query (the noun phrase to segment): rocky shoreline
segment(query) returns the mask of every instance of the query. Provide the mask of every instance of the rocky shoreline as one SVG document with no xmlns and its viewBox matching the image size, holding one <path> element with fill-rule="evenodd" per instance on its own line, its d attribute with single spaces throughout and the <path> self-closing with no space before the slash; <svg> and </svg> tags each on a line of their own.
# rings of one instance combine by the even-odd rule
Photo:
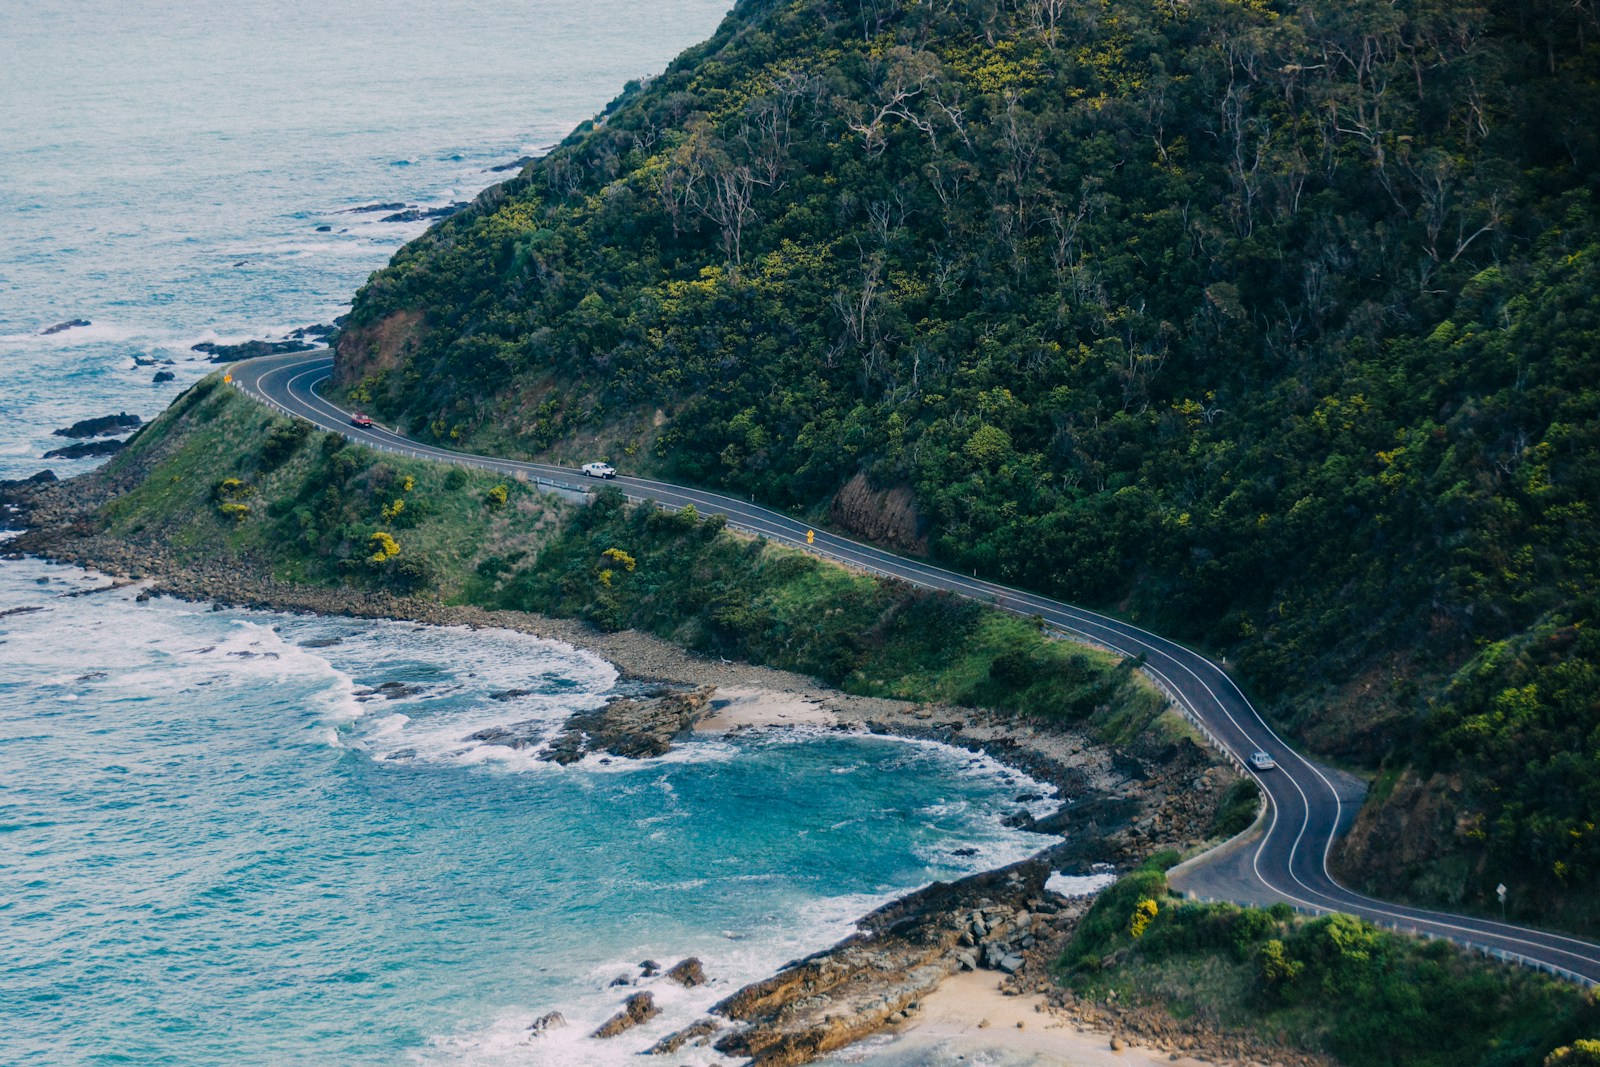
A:
<svg viewBox="0 0 1600 1067">
<path fill-rule="evenodd" d="M 1017 993 L 1055 990 L 1049 972 L 1082 909 L 1043 889 L 1049 873 L 1088 874 L 1093 864 L 1133 865 L 1161 847 L 1187 847 L 1204 840 L 1231 774 L 1192 742 L 1142 740 L 1116 751 L 1076 732 L 989 711 L 852 696 L 786 671 L 705 657 L 639 632 L 601 633 L 579 622 L 367 591 L 303 586 L 276 580 L 246 559 L 178 566 L 157 543 L 118 540 L 98 534 L 92 515 L 99 495 L 116 491 L 104 478 L 95 495 L 74 482 L 28 481 L 0 484 L 0 518 L 23 531 L 6 546 L 8 558 L 26 554 L 94 569 L 120 580 L 144 582 L 141 600 L 160 594 L 222 606 L 364 618 L 400 619 L 432 625 L 503 628 L 559 641 L 601 655 L 629 679 L 676 687 L 575 717 L 546 757 L 564 762 L 602 751 L 622 758 L 658 755 L 713 710 L 714 688 L 765 690 L 824 708 L 835 727 L 938 742 L 990 756 L 1056 788 L 1066 800 L 1055 814 L 1035 819 L 1022 804 L 1040 799 L 1020 794 L 1011 825 L 1064 837 L 1022 865 L 920 890 L 861 919 L 858 934 L 732 995 L 715 1007 L 720 1019 L 701 1020 L 658 1050 L 663 1052 L 696 1042 L 768 1067 L 802 1063 L 913 1017 L 923 998 L 953 973 L 990 969 Z M 512 723 L 488 743 L 526 744 Z"/>
</svg>

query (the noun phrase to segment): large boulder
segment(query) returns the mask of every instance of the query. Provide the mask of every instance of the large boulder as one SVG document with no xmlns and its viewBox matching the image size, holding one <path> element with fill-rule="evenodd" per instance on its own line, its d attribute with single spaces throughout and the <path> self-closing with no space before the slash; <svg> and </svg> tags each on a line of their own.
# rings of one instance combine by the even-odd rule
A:
<svg viewBox="0 0 1600 1067">
<path fill-rule="evenodd" d="M 704 972 L 702 962 L 697 957 L 688 957 L 666 972 L 666 977 L 686 988 L 690 988 L 706 984 L 708 980 Z"/>
<path fill-rule="evenodd" d="M 658 1015 L 661 1010 L 655 1005 L 653 996 L 648 992 L 640 992 L 629 997 L 620 1011 L 593 1033 L 593 1037 L 601 1039 L 612 1038 Z"/>
<path fill-rule="evenodd" d="M 114 439 L 97 440 L 81 442 L 48 451 L 44 454 L 44 458 L 55 458 L 76 459 L 112 455 L 122 450 L 125 445 L 125 441 Z"/>
<path fill-rule="evenodd" d="M 108 415 L 81 420 L 67 427 L 53 431 L 54 436 L 80 439 L 105 436 L 116 436 L 138 428 L 142 423 L 141 417 L 123 412 L 114 415 Z"/>
</svg>

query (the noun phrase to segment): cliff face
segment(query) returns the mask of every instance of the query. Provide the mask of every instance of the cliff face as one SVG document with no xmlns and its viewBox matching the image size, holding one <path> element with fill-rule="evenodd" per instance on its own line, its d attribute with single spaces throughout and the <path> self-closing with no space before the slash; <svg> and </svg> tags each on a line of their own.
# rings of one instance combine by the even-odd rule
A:
<svg viewBox="0 0 1600 1067">
<path fill-rule="evenodd" d="M 917 555 L 927 554 L 928 549 L 926 522 L 919 511 L 913 490 L 905 483 L 885 489 L 874 488 L 864 474 L 857 474 L 839 490 L 829 505 L 829 519 L 837 527 L 880 544 Z"/>
<path fill-rule="evenodd" d="M 409 246 L 362 291 L 339 352 L 341 382 L 414 432 L 546 452 L 603 442 L 615 462 L 829 516 L 842 527 L 1000 580 L 1122 610 L 1143 623 L 1226 652 L 1259 698 L 1309 744 L 1369 767 L 1461 776 L 1463 810 L 1484 838 L 1434 836 L 1437 863 L 1461 863 L 1469 847 L 1525 882 L 1525 897 L 1593 894 L 1600 880 L 1600 765 L 1581 753 L 1600 711 L 1572 697 L 1600 654 L 1576 640 L 1570 668 L 1542 659 L 1534 635 L 1592 629 L 1600 536 L 1600 220 L 1600 132 L 1576 117 L 1600 112 L 1600 19 L 1590 6 L 1364 0 L 1325 8 L 1223 2 L 1051 4 L 885 2 L 846 12 L 821 0 L 745 0 L 711 39 L 620 99 L 543 160 Z M 1494 906 L 1486 873 L 1461 882 L 1468 903 Z M 1477 657 L 1498 645 L 1520 651 L 1482 671 Z"/>
<path fill-rule="evenodd" d="M 392 313 L 376 321 L 349 328 L 342 333 L 337 344 L 335 366 L 335 383 L 340 386 L 350 386 L 366 380 L 379 380 L 403 365 L 408 357 L 415 353 L 424 328 L 422 312 L 414 310 L 406 310 Z"/>
</svg>

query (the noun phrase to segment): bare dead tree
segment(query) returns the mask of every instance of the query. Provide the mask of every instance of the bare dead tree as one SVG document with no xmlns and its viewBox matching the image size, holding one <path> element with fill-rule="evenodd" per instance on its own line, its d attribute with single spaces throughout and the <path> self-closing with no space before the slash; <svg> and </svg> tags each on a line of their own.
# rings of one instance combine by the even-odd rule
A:
<svg viewBox="0 0 1600 1067">
<path fill-rule="evenodd" d="M 933 123 L 912 109 L 911 101 L 922 95 L 939 76 L 939 61 L 928 52 L 914 52 L 903 46 L 893 47 L 878 65 L 881 72 L 872 101 L 865 105 L 855 104 L 853 116 L 847 118 L 848 128 L 861 136 L 868 156 L 878 156 L 887 147 L 888 125 L 890 119 L 899 119 L 917 128 L 938 147 Z"/>
</svg>

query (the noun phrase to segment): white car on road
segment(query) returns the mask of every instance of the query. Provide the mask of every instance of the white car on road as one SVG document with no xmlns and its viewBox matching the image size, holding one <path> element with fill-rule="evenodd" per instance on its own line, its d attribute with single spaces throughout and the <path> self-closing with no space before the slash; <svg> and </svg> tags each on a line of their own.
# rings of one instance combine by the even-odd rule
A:
<svg viewBox="0 0 1600 1067">
<path fill-rule="evenodd" d="M 583 465 L 581 469 L 583 474 L 588 477 L 613 478 L 616 473 L 614 468 L 603 462 L 591 462 Z"/>
<path fill-rule="evenodd" d="M 1277 766 L 1275 760 L 1267 753 L 1263 751 L 1257 751 L 1250 758 L 1251 765 L 1258 771 L 1264 771 L 1273 769 Z"/>
</svg>

